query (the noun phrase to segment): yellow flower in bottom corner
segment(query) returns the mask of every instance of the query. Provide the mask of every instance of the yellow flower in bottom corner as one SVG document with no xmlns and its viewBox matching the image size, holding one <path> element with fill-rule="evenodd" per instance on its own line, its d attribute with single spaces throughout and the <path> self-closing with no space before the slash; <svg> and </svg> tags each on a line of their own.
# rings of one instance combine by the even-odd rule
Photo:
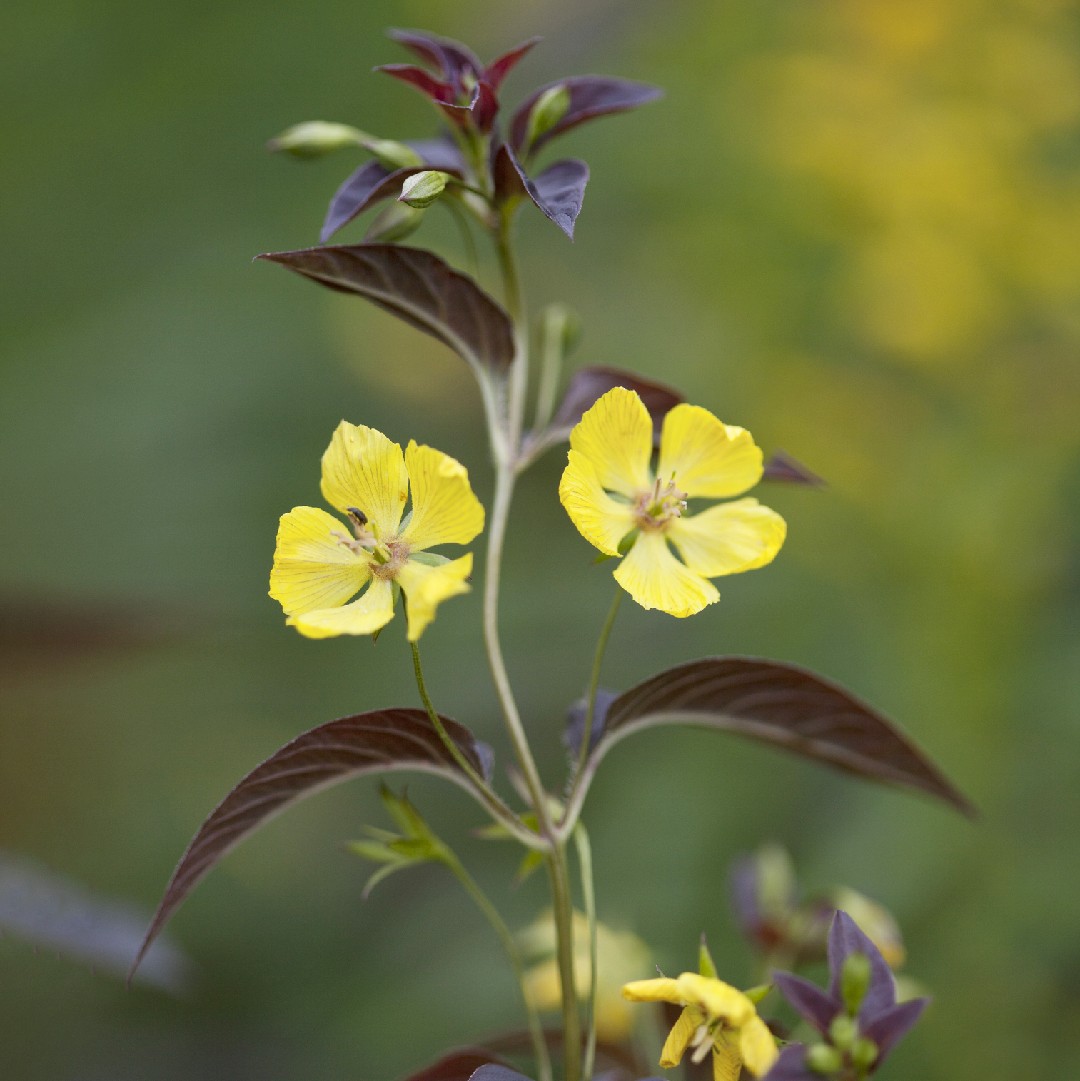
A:
<svg viewBox="0 0 1080 1081">
<path fill-rule="evenodd" d="M 684 1007 L 663 1046 L 659 1066 L 669 1068 L 678 1065 L 688 1048 L 693 1048 L 692 1059 L 697 1064 L 712 1051 L 714 1081 L 737 1081 L 743 1066 L 752 1076 L 759 1077 L 768 1072 L 778 1056 L 775 1040 L 765 1023 L 758 1017 L 753 1001 L 744 993 L 717 979 L 687 972 L 674 979 L 665 977 L 631 982 L 623 986 L 623 995 L 634 1002 L 665 1002 Z"/>
<path fill-rule="evenodd" d="M 686 618 L 720 599 L 710 578 L 754 569 L 771 562 L 784 542 L 787 527 L 781 516 L 749 497 L 690 513 L 687 501 L 698 498 L 717 499 L 740 495 L 759 481 L 763 473 L 762 453 L 746 430 L 725 424 L 703 408 L 683 403 L 672 408 L 664 418 L 656 472 L 650 469 L 653 446 L 653 422 L 642 400 L 632 391 L 618 386 L 597 399 L 571 433 L 568 463 L 560 483 L 559 498 L 575 526 L 588 541 L 605 554 L 625 556 L 613 574 L 618 582 L 643 607 Z M 674 545 L 682 559 L 677 559 L 668 544 Z"/>
<path fill-rule="evenodd" d="M 437 450 L 410 442 L 403 455 L 400 446 L 378 431 L 342 421 L 322 459 L 321 490 L 325 500 L 348 518 L 348 526 L 321 509 L 299 506 L 281 517 L 269 592 L 283 606 L 289 624 L 308 637 L 374 634 L 392 619 L 396 585 L 405 593 L 409 641 L 416 641 L 433 618 L 439 602 L 466 591 L 472 567 L 471 553 L 451 561 L 426 549 L 444 543 L 467 544 L 482 531 L 485 513 L 469 484 L 467 471 L 459 462 Z M 411 493 L 411 514 L 402 517 Z"/>
</svg>

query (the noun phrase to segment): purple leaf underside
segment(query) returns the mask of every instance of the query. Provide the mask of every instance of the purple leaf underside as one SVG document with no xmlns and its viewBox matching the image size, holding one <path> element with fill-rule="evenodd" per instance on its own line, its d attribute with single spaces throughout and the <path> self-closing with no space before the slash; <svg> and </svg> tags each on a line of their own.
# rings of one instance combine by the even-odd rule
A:
<svg viewBox="0 0 1080 1081">
<path fill-rule="evenodd" d="M 653 421 L 655 438 L 658 443 L 664 416 L 676 405 L 685 400 L 679 392 L 663 384 L 651 381 L 624 370 L 605 366 L 589 366 L 574 373 L 552 421 L 551 428 L 562 438 L 567 438 L 571 429 L 579 422 L 583 414 L 606 392 L 616 387 L 622 387 L 634 391 L 641 399 Z"/>
<path fill-rule="evenodd" d="M 779 450 L 772 453 L 764 465 L 763 479 L 773 481 L 813 487 L 823 487 L 827 484 L 825 480 L 784 451 Z"/>
<path fill-rule="evenodd" d="M 923 791 L 972 816 L 973 807 L 908 737 L 883 716 L 844 689 L 807 670 L 780 662 L 744 657 L 720 657 L 689 662 L 660 673 L 616 697 L 605 714 L 602 733 L 590 762 L 597 762 L 615 742 L 638 729 L 669 724 L 687 724 L 731 732 L 773 745 L 868 779 Z"/>
<path fill-rule="evenodd" d="M 406 770 L 435 773 L 468 788 L 467 777 L 442 742 L 423 710 L 395 708 L 358 714 L 323 724 L 293 739 L 244 777 L 204 821 L 175 868 L 130 971 L 134 972 L 154 940 L 194 887 L 233 847 L 275 815 L 314 792 L 362 774 Z M 444 726 L 468 763 L 484 776 L 490 769 L 489 752 L 461 725 L 443 717 Z"/>
<path fill-rule="evenodd" d="M 361 296 L 444 343 L 479 373 L 503 374 L 514 359 L 513 327 L 507 313 L 470 278 L 451 268 L 441 258 L 426 250 L 395 245 L 372 245 L 330 246 L 266 254 L 256 257 L 274 262 L 336 291 Z"/>
<path fill-rule="evenodd" d="M 530 156 L 552 139 L 591 119 L 627 111 L 662 97 L 662 91 L 656 87 L 624 79 L 586 75 L 559 80 L 540 88 L 527 98 L 514 113 L 510 123 L 510 144 L 517 153 L 524 149 Z M 550 129 L 538 137 L 530 147 L 524 147 L 531 109 L 540 96 L 553 86 L 565 86 L 569 93 L 569 106 L 562 118 Z"/>
</svg>

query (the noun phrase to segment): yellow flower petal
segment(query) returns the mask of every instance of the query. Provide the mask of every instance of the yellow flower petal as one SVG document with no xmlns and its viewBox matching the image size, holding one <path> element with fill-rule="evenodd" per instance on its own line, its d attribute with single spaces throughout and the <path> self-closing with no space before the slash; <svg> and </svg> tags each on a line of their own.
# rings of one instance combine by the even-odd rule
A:
<svg viewBox="0 0 1080 1081">
<path fill-rule="evenodd" d="M 771 562 L 783 544 L 786 534 L 786 522 L 777 514 L 750 497 L 709 508 L 701 513 L 674 520 L 669 524 L 668 535 L 691 570 L 707 578 L 750 570 Z"/>
<path fill-rule="evenodd" d="M 414 550 L 423 550 L 441 543 L 467 544 L 482 531 L 484 523 L 484 510 L 470 487 L 467 470 L 453 458 L 428 446 L 419 446 L 412 440 L 405 451 L 405 464 L 411 486 L 412 515 L 401 535 Z"/>
<path fill-rule="evenodd" d="M 711 583 L 679 562 L 668 548 L 663 536 L 659 533 L 643 532 L 614 572 L 615 580 L 645 609 L 657 609 L 680 618 L 695 614 L 719 599 L 719 593 Z"/>
<path fill-rule="evenodd" d="M 372 634 L 387 624 L 393 616 L 393 594 L 391 584 L 388 580 L 373 578 L 369 587 L 362 596 L 355 601 L 341 607 L 322 609 L 291 616 L 286 622 L 296 627 L 301 634 L 313 638 L 324 638 L 343 634 L 360 635 Z"/>
<path fill-rule="evenodd" d="M 743 1063 L 736 1041 L 736 1033 L 728 1031 L 721 1031 L 715 1034 L 712 1057 L 713 1063 L 713 1075 L 714 1081 L 738 1081 Z"/>
<path fill-rule="evenodd" d="M 335 431 L 330 444 L 322 459 L 322 493 L 327 502 L 344 513 L 350 507 L 356 507 L 365 514 L 378 538 L 384 539 L 396 534 L 408 495 L 408 476 L 400 447 L 377 430 L 342 421 Z"/>
<path fill-rule="evenodd" d="M 663 425 L 657 475 L 665 483 L 674 476 L 675 484 L 689 496 L 721 498 L 741 494 L 759 481 L 763 472 L 762 453 L 746 430 L 738 427 L 725 425 L 704 408 L 683 403 L 674 407 L 665 417 Z"/>
<path fill-rule="evenodd" d="M 365 558 L 339 542 L 333 532 L 350 537 L 349 527 L 318 508 L 299 507 L 281 516 L 273 565 L 270 577 L 270 596 L 280 602 L 287 616 L 342 605 L 359 591 L 370 577 L 369 563 Z"/>
<path fill-rule="evenodd" d="M 662 1068 L 670 1068 L 678 1065 L 703 1019 L 698 1011 L 688 1008 L 684 1008 L 669 1033 L 662 1048 L 659 1064 Z"/>
<path fill-rule="evenodd" d="M 761 1076 L 768 1072 L 778 1057 L 778 1052 L 775 1039 L 765 1023 L 760 1018 L 755 1016 L 741 1026 L 739 1032 L 739 1051 L 745 1068 L 754 1076 Z"/>
<path fill-rule="evenodd" d="M 429 623 L 433 620 L 438 605 L 449 597 L 468 592 L 469 587 L 466 581 L 472 570 L 472 554 L 469 553 L 453 561 L 435 566 L 429 566 L 409 559 L 395 577 L 405 594 L 408 625 L 408 641 L 413 642 L 417 641 Z"/>
<path fill-rule="evenodd" d="M 560 481 L 559 498 L 577 529 L 591 544 L 606 554 L 617 555 L 619 541 L 635 527 L 631 507 L 614 499 L 605 491 L 589 458 L 577 451 L 571 450 L 568 455 L 568 463 Z"/>
<path fill-rule="evenodd" d="M 683 1004 L 676 980 L 668 977 L 661 977 L 645 980 L 632 981 L 625 984 L 622 989 L 623 996 L 631 1001 L 644 1002 L 661 1001 L 679 1005 Z"/>
<path fill-rule="evenodd" d="M 653 425 L 648 412 L 638 395 L 624 388 L 616 387 L 603 394 L 584 414 L 571 433 L 570 446 L 590 461 L 603 488 L 632 497 L 651 488 L 652 482 L 648 468 L 652 453 Z"/>
<path fill-rule="evenodd" d="M 755 1007 L 749 998 L 741 991 L 717 979 L 690 972 L 679 975 L 677 988 L 683 1002 L 698 1008 L 711 1019 L 720 1019 L 734 1027 L 738 1027 L 756 1015 Z"/>
</svg>

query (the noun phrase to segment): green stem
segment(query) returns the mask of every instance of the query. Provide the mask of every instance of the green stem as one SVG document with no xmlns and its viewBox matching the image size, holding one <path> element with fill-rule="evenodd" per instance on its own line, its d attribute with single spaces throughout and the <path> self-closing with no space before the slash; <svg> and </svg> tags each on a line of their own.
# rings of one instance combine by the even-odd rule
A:
<svg viewBox="0 0 1080 1081">
<path fill-rule="evenodd" d="M 536 1058 L 539 1076 L 538 1081 L 552 1081 L 552 1070 L 550 1056 L 539 1016 L 526 991 L 525 968 L 512 935 L 495 907 L 454 853 L 444 846 L 442 860 L 479 908 L 498 937 L 510 963 L 520 988 L 527 1016 L 528 1027 Z"/>
<path fill-rule="evenodd" d="M 587 703 L 580 746 L 574 774 L 575 778 L 581 773 L 589 754 L 602 664 L 608 643 L 621 603 L 623 590 L 617 586 L 612 603 L 598 639 L 593 661 L 587 695 Z M 572 822 L 568 828 L 574 827 Z"/>
<path fill-rule="evenodd" d="M 541 838 L 525 827 L 514 813 L 500 798 L 466 758 L 461 749 L 448 733 L 428 694 L 422 668 L 418 644 L 412 641 L 411 645 L 415 678 L 420 696 L 430 721 L 450 755 L 458 766 L 467 776 L 495 820 L 504 826 L 521 842 L 531 848 L 546 850 L 548 846 Z"/>
<path fill-rule="evenodd" d="M 591 1079 L 594 1067 L 597 1037 L 596 1024 L 596 1007 L 598 976 L 598 958 L 597 941 L 598 931 L 591 846 L 585 827 L 578 821 L 573 832 L 579 864 L 583 905 L 589 929 L 589 982 L 586 1001 L 586 1039 L 582 1075 L 586 1079 Z"/>
<path fill-rule="evenodd" d="M 581 1081 L 581 1027 L 575 983 L 573 939 L 573 909 L 565 847 L 559 843 L 549 853 L 548 866 L 551 884 L 557 943 L 557 962 L 561 986 L 563 1025 L 564 1081 Z"/>
</svg>

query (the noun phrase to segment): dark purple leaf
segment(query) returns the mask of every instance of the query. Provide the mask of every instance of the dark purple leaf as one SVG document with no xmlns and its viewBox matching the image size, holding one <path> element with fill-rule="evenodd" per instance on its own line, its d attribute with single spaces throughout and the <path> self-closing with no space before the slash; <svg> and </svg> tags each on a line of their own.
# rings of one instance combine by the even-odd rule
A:
<svg viewBox="0 0 1080 1081">
<path fill-rule="evenodd" d="M 828 940 L 828 957 L 830 973 L 829 995 L 837 1002 L 842 1002 L 841 993 L 842 970 L 847 957 L 854 953 L 863 953 L 870 964 L 870 981 L 859 1009 L 859 1018 L 864 1021 L 893 1006 L 896 1002 L 894 977 L 891 969 L 874 943 L 847 913 L 838 910 L 833 917 Z"/>
<path fill-rule="evenodd" d="M 427 32 L 399 29 L 392 29 L 387 32 L 388 37 L 412 51 L 415 55 L 439 69 L 446 81 L 460 86 L 462 73 L 468 73 L 477 77 L 481 76 L 482 66 L 474 53 L 461 42 Z"/>
<path fill-rule="evenodd" d="M 589 175 L 588 166 L 582 161 L 571 159 L 555 162 L 534 179 L 529 177 L 514 153 L 507 145 L 501 144 L 494 155 L 493 168 L 496 195 L 500 202 L 526 193 L 537 207 L 572 240 L 576 221 L 581 209 L 585 188 Z"/>
<path fill-rule="evenodd" d="M 659 88 L 623 79 L 587 75 L 566 78 L 542 87 L 532 94 L 515 112 L 510 123 L 510 142 L 515 152 L 531 155 L 552 139 L 591 119 L 632 109 L 659 98 L 663 93 Z M 528 130 L 530 111 L 540 96 L 553 87 L 564 86 L 569 92 L 569 106 L 563 117 L 550 129 L 539 136 L 531 146 L 524 146 Z"/>
<path fill-rule="evenodd" d="M 592 757 L 597 762 L 614 743 L 636 730 L 659 725 L 688 724 L 728 731 L 777 746 L 869 779 L 921 790 L 971 815 L 974 808 L 934 765 L 895 725 L 844 689 L 805 669 L 775 661 L 735 656 L 691 661 L 656 675 L 616 698 L 606 713 L 603 734 Z"/>
<path fill-rule="evenodd" d="M 878 1067 L 892 1049 L 916 1023 L 930 1000 L 925 997 L 905 1001 L 886 1010 L 869 1020 L 862 1029 L 862 1034 L 878 1045 L 879 1055 L 874 1067 Z"/>
<path fill-rule="evenodd" d="M 467 1081 L 481 1066 L 494 1065 L 503 1067 L 508 1064 L 498 1055 L 479 1047 L 468 1047 L 449 1052 L 432 1064 L 409 1076 L 401 1081 Z"/>
<path fill-rule="evenodd" d="M 476 86 L 469 107 L 476 128 L 482 133 L 490 132 L 499 109 L 499 103 L 494 90 L 489 83 L 481 79 Z"/>
<path fill-rule="evenodd" d="M 782 1050 L 777 1060 L 768 1073 L 764 1075 L 762 1081 L 821 1081 L 821 1075 L 810 1070 L 805 1061 L 807 1048 L 802 1043 L 791 1043 Z"/>
<path fill-rule="evenodd" d="M 470 278 L 454 270 L 436 255 L 422 249 L 379 244 L 348 246 L 332 246 L 260 255 L 256 258 L 278 263 L 333 290 L 364 297 L 450 347 L 479 373 L 504 373 L 515 355 L 512 323 L 504 310 Z"/>
<path fill-rule="evenodd" d="M 483 79 L 490 84 L 493 90 L 498 92 L 504 79 L 517 64 L 541 39 L 540 37 L 533 37 L 492 61 L 485 69 L 483 73 Z"/>
<path fill-rule="evenodd" d="M 676 405 L 685 400 L 679 392 L 663 384 L 651 381 L 621 369 L 604 366 L 589 366 L 574 373 L 550 426 L 560 440 L 568 438 L 570 431 L 580 420 L 583 414 L 605 393 L 615 387 L 621 387 L 634 391 L 641 399 L 653 420 L 654 430 L 654 442 L 658 444 L 664 416 Z"/>
<path fill-rule="evenodd" d="M 585 699 L 580 699 L 571 706 L 568 712 L 568 720 L 563 737 L 564 744 L 572 760 L 576 762 L 579 754 L 587 710 L 587 703 Z M 603 732 L 603 722 L 608 709 L 617 696 L 615 693 L 598 688 L 591 728 L 589 748 L 592 751 Z"/>
<path fill-rule="evenodd" d="M 375 71 L 385 73 L 417 89 L 437 105 L 454 104 L 454 91 L 453 87 L 436 79 L 423 69 L 414 65 L 400 64 L 376 66 Z"/>
<path fill-rule="evenodd" d="M 438 774 L 472 791 L 469 780 L 440 739 L 425 712 L 416 709 L 394 708 L 355 715 L 323 724 L 293 739 L 243 778 L 205 820 L 175 868 L 131 969 L 135 971 L 152 942 L 194 887 L 239 841 L 295 802 L 329 786 L 365 773 L 410 770 Z M 443 717 L 443 725 L 465 758 L 476 771 L 486 776 L 490 767 L 488 752 L 465 727 Z"/>
<path fill-rule="evenodd" d="M 479 1067 L 471 1076 L 470 1081 L 531 1081 L 531 1079 L 507 1066 L 495 1064 L 489 1064 Z"/>
<path fill-rule="evenodd" d="M 797 1012 L 821 1033 L 825 1034 L 833 1020 L 843 1009 L 841 1002 L 815 984 L 797 975 L 780 971 L 772 973 L 772 979 L 780 991 Z"/>
<path fill-rule="evenodd" d="M 765 463 L 763 479 L 807 486 L 823 487 L 826 483 L 823 479 L 783 451 L 775 451 Z"/>
</svg>

